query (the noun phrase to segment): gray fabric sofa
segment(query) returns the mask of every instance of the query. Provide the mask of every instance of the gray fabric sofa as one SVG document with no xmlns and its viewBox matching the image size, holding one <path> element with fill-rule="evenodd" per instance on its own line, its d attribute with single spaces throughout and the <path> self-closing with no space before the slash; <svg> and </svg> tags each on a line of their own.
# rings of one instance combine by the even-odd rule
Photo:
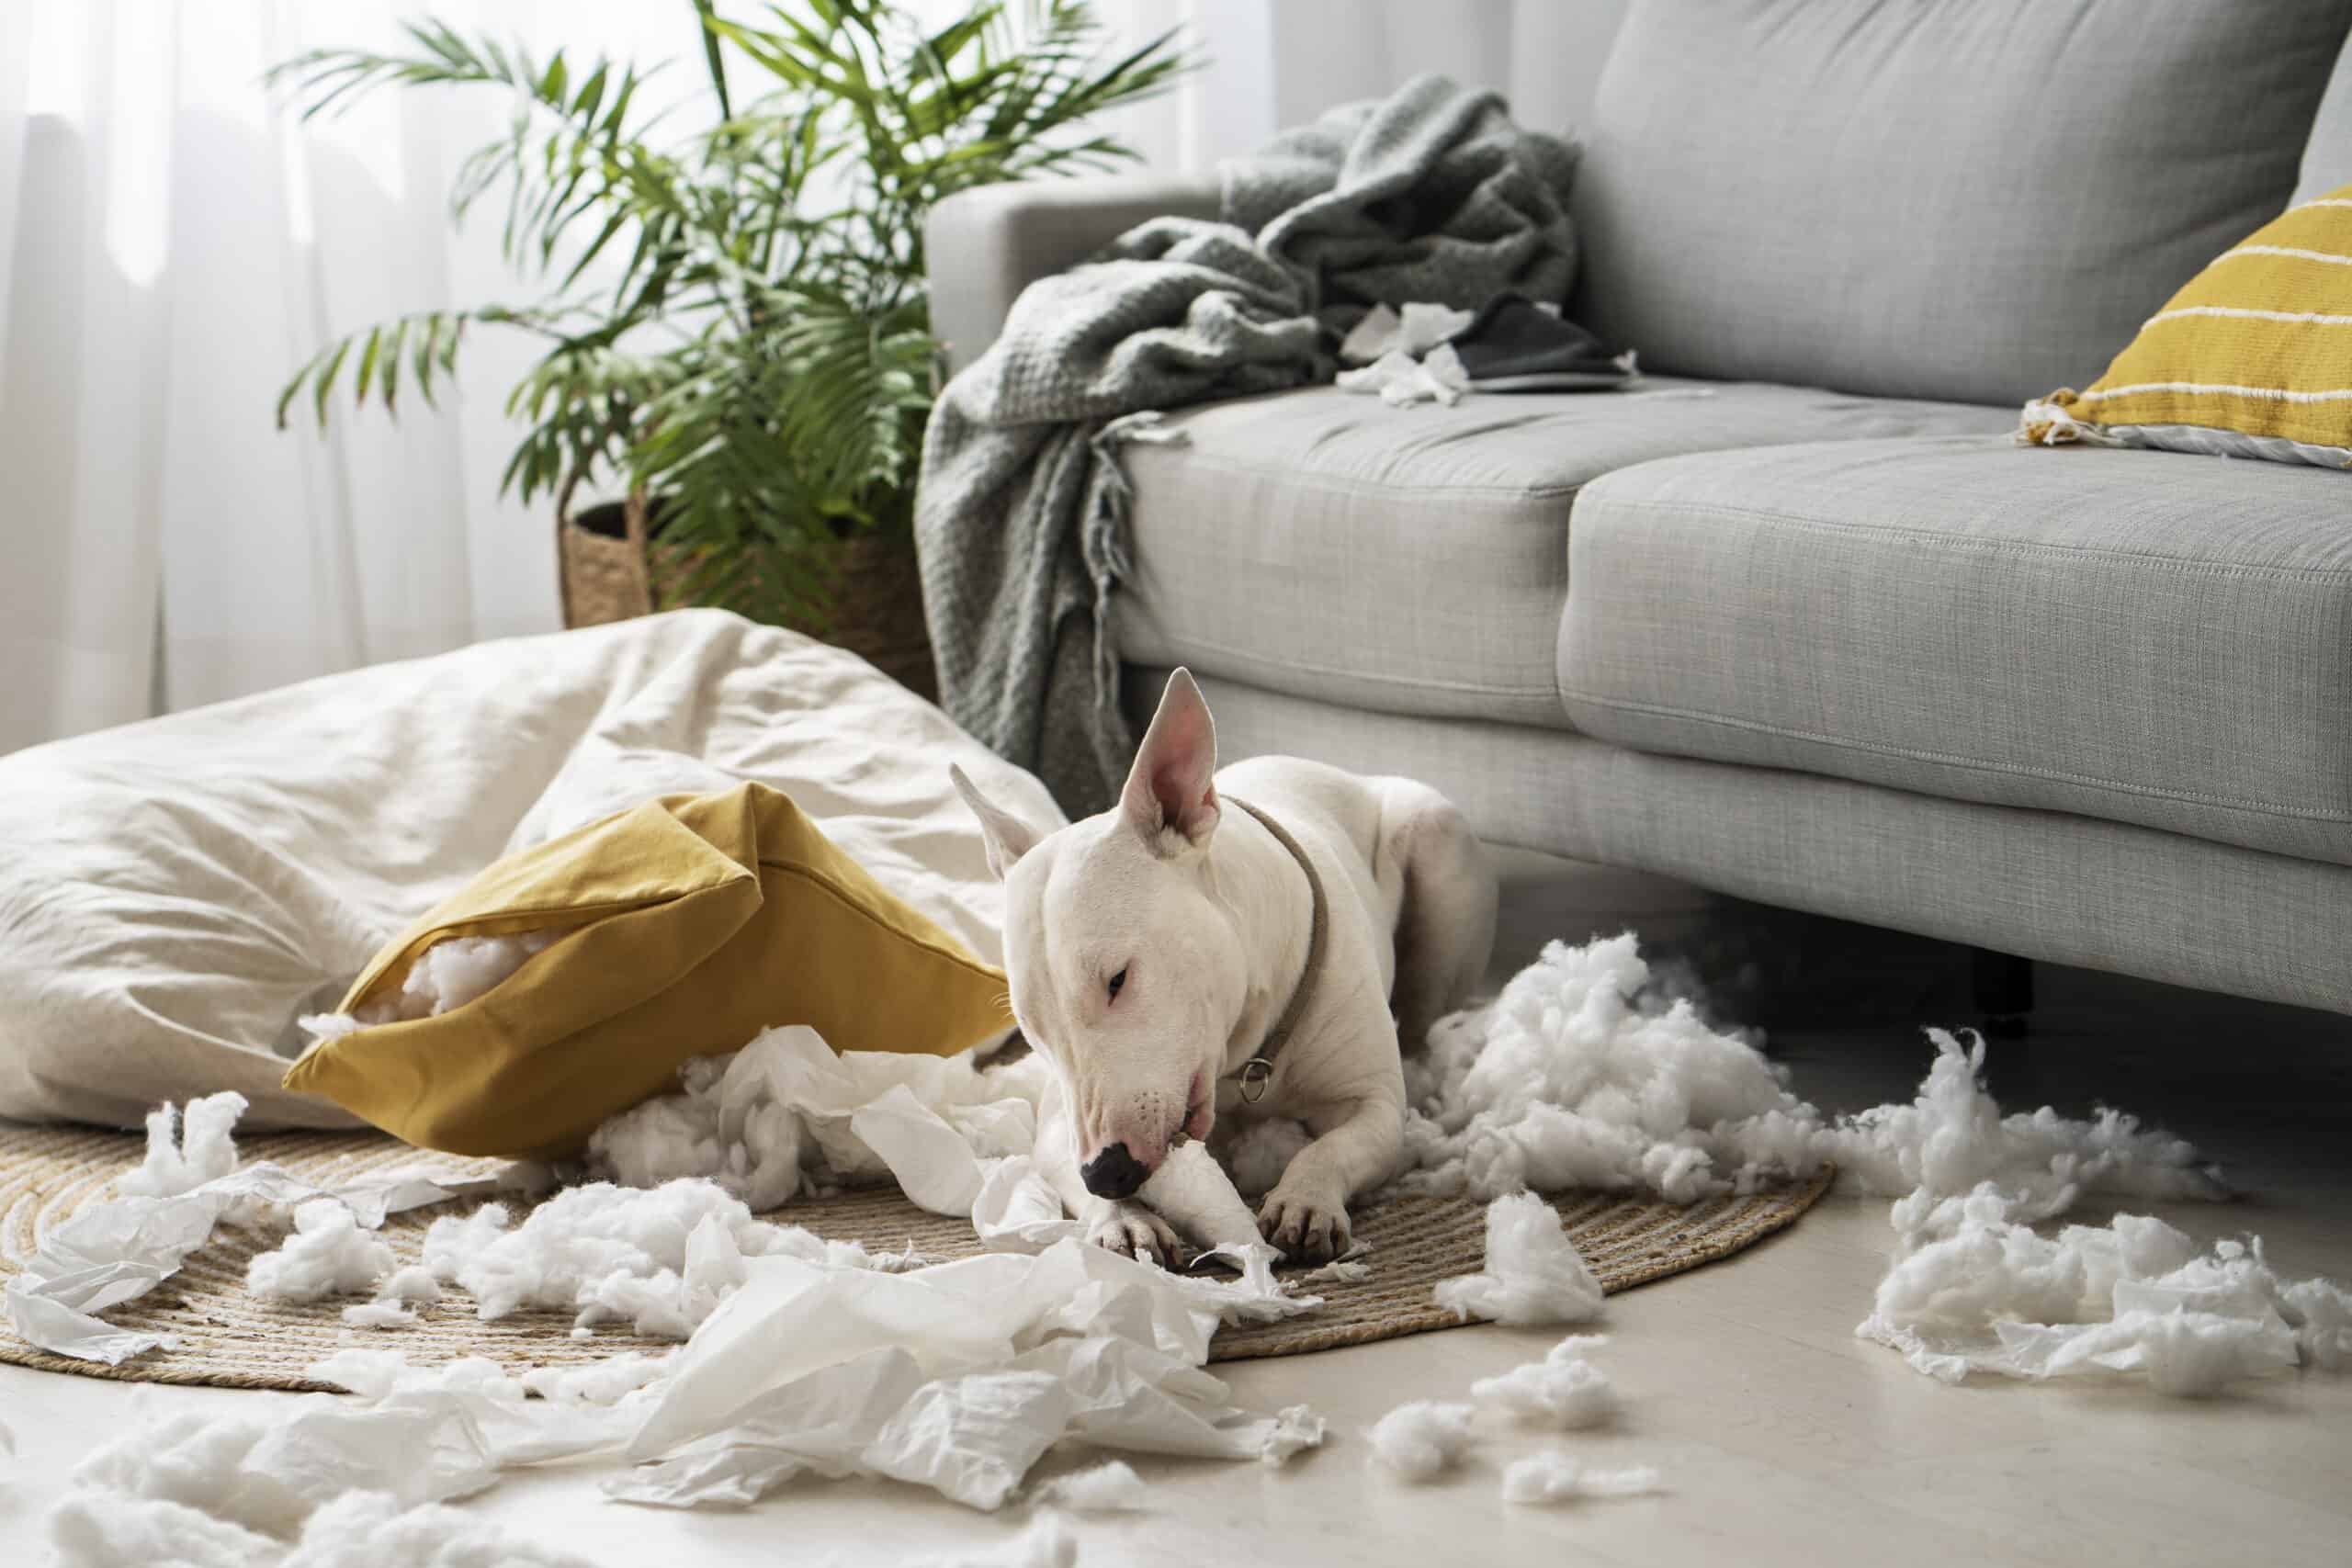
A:
<svg viewBox="0 0 2352 1568">
<path fill-rule="evenodd" d="M 1492 841 L 1668 874 L 1737 896 L 2052 960 L 2352 1012 L 2352 473 L 2154 452 L 2016 447 L 2009 435 L 2024 399 L 2092 380 L 2173 288 L 2290 201 L 2352 180 L 2352 0 L 1985 0 L 1968 6 L 1634 0 L 1603 71 L 1572 197 L 1583 260 L 1569 313 L 1643 358 L 1638 392 L 1474 396 L 1454 408 L 1397 408 L 1323 388 L 1178 411 L 1186 443 L 1128 448 L 1134 571 L 1114 604 L 1130 689 L 1148 696 L 1176 662 L 1202 677 L 1227 759 L 1273 750 L 1424 778 L 1456 798 Z M 941 206 L 932 227 L 935 319 L 960 360 L 986 345 L 1016 290 L 1151 213 L 1216 214 L 1215 181 L 1140 176 L 975 192 Z"/>
</svg>

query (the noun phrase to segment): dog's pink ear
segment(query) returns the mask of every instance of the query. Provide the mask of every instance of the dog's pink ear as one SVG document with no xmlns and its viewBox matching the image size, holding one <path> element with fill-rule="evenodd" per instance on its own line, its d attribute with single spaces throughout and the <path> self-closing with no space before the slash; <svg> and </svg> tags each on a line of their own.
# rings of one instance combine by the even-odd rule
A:
<svg viewBox="0 0 2352 1568">
<path fill-rule="evenodd" d="M 1214 724 L 1204 699 L 1188 671 L 1180 667 L 1171 674 L 1123 790 L 1122 808 L 1148 843 L 1164 844 L 1163 835 L 1171 830 L 1195 848 L 1204 844 L 1218 821 L 1219 807 L 1213 783 L 1216 764 Z"/>
<path fill-rule="evenodd" d="M 980 823 L 988 864 L 992 874 L 1001 880 L 1018 860 L 1039 841 L 1040 836 L 1034 829 L 987 799 L 958 765 L 951 764 L 951 776 L 956 790 Z"/>
</svg>

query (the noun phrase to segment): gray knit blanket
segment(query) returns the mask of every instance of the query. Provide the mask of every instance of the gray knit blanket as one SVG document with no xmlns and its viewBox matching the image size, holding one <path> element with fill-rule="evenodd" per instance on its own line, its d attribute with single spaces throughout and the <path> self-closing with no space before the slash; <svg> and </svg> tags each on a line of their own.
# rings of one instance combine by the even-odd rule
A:
<svg viewBox="0 0 2352 1568">
<path fill-rule="evenodd" d="M 946 711 L 996 752 L 1038 773 L 1073 818 L 1115 799 L 1134 742 L 1120 711 L 1109 606 L 1127 571 L 1127 489 L 1115 454 L 1128 441 L 1182 439 L 1157 414 L 1182 405 L 1330 379 L 1337 340 L 1374 304 L 1430 301 L 1473 309 L 1500 291 L 1564 301 L 1576 256 L 1566 201 L 1576 156 L 1564 141 L 1516 128 L 1499 96 L 1424 75 L 1382 101 L 1345 106 L 1222 167 L 1222 221 L 1157 219 L 1123 234 L 1089 264 L 1032 284 L 1018 299 L 997 342 L 944 388 L 928 427 L 915 511 L 923 592 Z"/>
</svg>

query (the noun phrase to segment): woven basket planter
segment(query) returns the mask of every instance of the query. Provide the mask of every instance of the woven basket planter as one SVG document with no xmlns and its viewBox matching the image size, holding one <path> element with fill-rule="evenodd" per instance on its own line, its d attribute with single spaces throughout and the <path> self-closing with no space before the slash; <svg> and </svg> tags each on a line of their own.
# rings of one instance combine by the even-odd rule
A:
<svg viewBox="0 0 2352 1568">
<path fill-rule="evenodd" d="M 937 698 L 936 672 L 922 604 L 918 562 L 911 537 L 863 533 L 843 542 L 830 615 L 823 626 L 785 622 L 791 628 L 855 653 L 929 701 Z M 559 505 L 558 533 L 561 602 L 566 627 L 594 626 L 650 614 L 658 604 L 668 603 L 678 563 L 650 527 L 646 497 L 635 491 L 623 502 L 571 511 L 568 491 Z"/>
</svg>

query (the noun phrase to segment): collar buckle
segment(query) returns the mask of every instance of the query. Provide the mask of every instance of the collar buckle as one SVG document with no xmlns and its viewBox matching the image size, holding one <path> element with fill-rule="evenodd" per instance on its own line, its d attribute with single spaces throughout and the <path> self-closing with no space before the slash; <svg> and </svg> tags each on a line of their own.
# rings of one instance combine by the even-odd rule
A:
<svg viewBox="0 0 2352 1568">
<path fill-rule="evenodd" d="M 1253 1104 L 1262 1099 L 1268 1089 L 1273 1068 L 1272 1062 L 1262 1055 L 1256 1055 L 1244 1063 L 1238 1073 L 1238 1091 L 1243 1102 Z"/>
</svg>

